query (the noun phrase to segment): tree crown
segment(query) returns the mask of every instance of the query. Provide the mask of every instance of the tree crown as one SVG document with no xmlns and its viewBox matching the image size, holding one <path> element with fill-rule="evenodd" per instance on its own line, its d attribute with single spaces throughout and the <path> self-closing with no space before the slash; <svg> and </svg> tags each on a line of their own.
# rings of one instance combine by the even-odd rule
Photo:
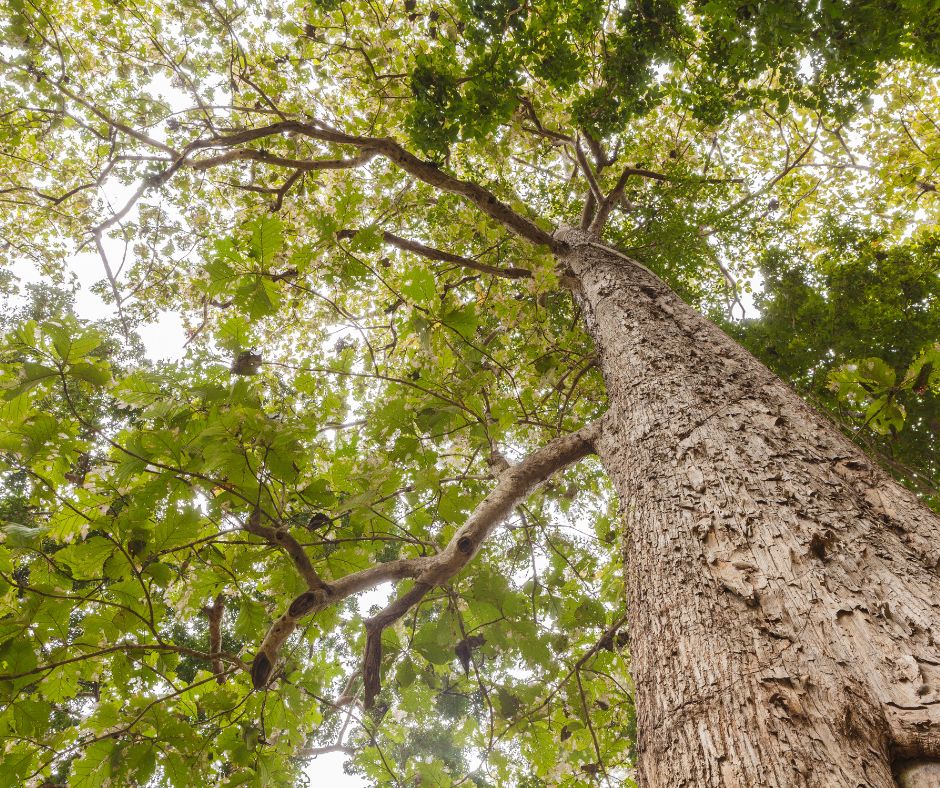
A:
<svg viewBox="0 0 940 788">
<path fill-rule="evenodd" d="M 4 541 L 0 545 L 0 722 L 7 743 L 0 773 L 9 784 L 40 777 L 86 787 L 113 782 L 295 784 L 306 760 L 332 746 L 357 750 L 355 765 L 375 783 L 577 784 L 625 778 L 633 755 L 615 508 L 600 466 L 590 460 L 566 467 L 530 496 L 529 487 L 588 451 L 591 425 L 605 412 L 604 388 L 554 229 L 570 223 L 629 253 L 716 320 L 738 315 L 751 276 L 763 272 L 762 319 L 731 326 L 773 365 L 887 452 L 898 475 L 934 496 L 938 310 L 936 233 L 910 227 L 936 218 L 938 14 L 931 3 L 653 2 L 320 2 L 302 3 L 6 3 L 2 19 L 2 231 L 8 257 L 39 267 L 61 287 L 40 289 L 6 320 L 1 366 Z M 134 330 L 164 312 L 182 315 L 189 333 L 185 358 L 161 364 L 145 358 Z M 67 294 L 71 265 L 97 265 L 115 318 L 92 325 L 76 316 Z M 357 602 L 358 593 L 392 582 L 390 602 Z"/>
</svg>

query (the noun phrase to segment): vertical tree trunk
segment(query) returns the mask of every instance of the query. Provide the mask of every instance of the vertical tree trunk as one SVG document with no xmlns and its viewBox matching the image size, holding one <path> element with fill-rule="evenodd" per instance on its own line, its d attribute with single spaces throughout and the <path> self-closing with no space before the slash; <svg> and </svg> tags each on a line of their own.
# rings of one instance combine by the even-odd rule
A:
<svg viewBox="0 0 940 788">
<path fill-rule="evenodd" d="M 608 422 L 597 449 L 618 493 L 625 526 L 626 587 L 639 732 L 639 781 L 642 786 L 691 787 L 940 785 L 940 655 L 940 519 L 894 481 L 746 351 L 682 301 L 656 277 L 574 230 L 563 235 L 573 248 L 565 260 L 581 283 L 579 297 L 600 355 L 610 403 Z"/>
</svg>

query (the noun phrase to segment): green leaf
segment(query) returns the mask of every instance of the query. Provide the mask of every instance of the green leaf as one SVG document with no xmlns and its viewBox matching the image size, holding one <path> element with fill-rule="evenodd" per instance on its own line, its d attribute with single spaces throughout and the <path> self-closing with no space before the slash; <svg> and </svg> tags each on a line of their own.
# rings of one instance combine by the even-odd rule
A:
<svg viewBox="0 0 940 788">
<path fill-rule="evenodd" d="M 870 381 L 883 389 L 887 389 L 893 386 L 896 378 L 894 370 L 885 362 L 879 358 L 866 358 L 858 362 L 858 375 L 860 379 Z"/>
<path fill-rule="evenodd" d="M 410 270 L 401 287 L 403 293 L 416 303 L 427 305 L 434 301 L 436 294 L 435 282 L 432 274 L 422 267 L 417 267 Z"/>
<path fill-rule="evenodd" d="M 78 359 L 82 358 L 86 356 L 101 345 L 105 338 L 95 330 L 84 332 L 78 336 L 72 338 L 67 360 L 74 363 Z"/>
<path fill-rule="evenodd" d="M 466 307 L 449 311 L 444 314 L 443 318 L 443 322 L 456 330 L 465 338 L 470 338 L 476 330 L 478 323 L 475 306 L 472 304 Z"/>
<path fill-rule="evenodd" d="M 375 251 L 381 247 L 383 242 L 382 229 L 374 225 L 360 230 L 351 238 L 350 243 L 352 248 L 366 253 Z"/>
<path fill-rule="evenodd" d="M 122 748 L 119 757 L 119 762 L 122 773 L 137 784 L 143 785 L 148 784 L 156 766 L 156 758 L 157 746 L 151 742 L 143 742 Z"/>
<path fill-rule="evenodd" d="M 37 544 L 39 540 L 45 536 L 47 529 L 45 526 L 39 526 L 31 527 L 16 523 L 7 522 L 0 526 L 3 544 L 9 547 L 31 547 Z"/>
<path fill-rule="evenodd" d="M 93 743 L 87 747 L 81 757 L 74 761 L 71 766 L 69 781 L 70 788 L 99 788 L 110 780 L 111 772 L 111 758 L 115 742 L 111 739 L 104 739 Z"/>
<path fill-rule="evenodd" d="M 456 409 L 452 406 L 444 406 L 440 407 L 430 406 L 419 411 L 415 418 L 415 422 L 421 431 L 427 433 L 434 433 L 442 431 L 448 426 L 456 414 Z"/>
<path fill-rule="evenodd" d="M 238 603 L 238 613 L 235 625 L 235 634 L 239 637 L 247 639 L 257 637 L 259 633 L 264 631 L 270 619 L 264 605 L 251 599 L 241 598 Z"/>
<path fill-rule="evenodd" d="M 75 377 L 97 386 L 106 386 L 111 380 L 111 374 L 107 366 L 86 362 L 73 362 L 68 367 L 67 372 L 70 376 Z"/>
<path fill-rule="evenodd" d="M 470 508 L 470 501 L 467 497 L 462 495 L 459 486 L 455 485 L 450 485 L 441 496 L 438 508 L 439 515 L 447 522 L 455 524 L 461 523 L 465 520 Z"/>
<path fill-rule="evenodd" d="M 210 278 L 210 283 L 209 292 L 213 294 L 220 294 L 226 290 L 239 278 L 240 274 L 230 263 L 229 261 L 220 256 L 213 259 L 206 263 L 205 269 Z"/>
<path fill-rule="evenodd" d="M 283 227 L 281 221 L 277 216 L 269 215 L 263 215 L 248 224 L 251 234 L 251 248 L 252 256 L 264 266 L 270 265 L 274 257 L 283 244 Z"/>
<path fill-rule="evenodd" d="M 33 698 L 23 698 L 13 705 L 13 719 L 16 732 L 23 736 L 33 738 L 42 736 L 48 728 L 51 714 L 51 707 L 49 703 Z"/>
<path fill-rule="evenodd" d="M 28 415 L 32 401 L 31 397 L 26 393 L 22 393 L 14 396 L 0 406 L 0 429 L 9 429 L 22 422 Z"/>
<path fill-rule="evenodd" d="M 899 432 L 903 426 L 906 416 L 905 408 L 898 402 L 884 398 L 878 398 L 871 402 L 866 411 L 865 415 L 866 421 L 875 432 L 884 435 Z"/>
<path fill-rule="evenodd" d="M 190 507 L 180 512 L 167 512 L 155 528 L 151 549 L 155 554 L 183 545 L 189 544 L 199 538 L 202 528 L 198 510 Z"/>
<path fill-rule="evenodd" d="M 27 361 L 22 366 L 24 383 L 33 384 L 40 382 L 49 378 L 58 376 L 58 371 L 56 368 L 41 364 Z"/>
<path fill-rule="evenodd" d="M 416 632 L 412 642 L 412 647 L 427 660 L 433 664 L 449 664 L 454 658 L 453 648 L 457 640 L 454 636 L 448 617 L 444 616 L 425 624 Z"/>
<path fill-rule="evenodd" d="M 924 349 L 911 364 L 903 382 L 906 386 L 914 389 L 916 393 L 923 394 L 928 390 L 940 391 L 940 343 L 936 343 Z"/>
<path fill-rule="evenodd" d="M 49 673 L 44 679 L 41 685 L 41 691 L 44 697 L 53 703 L 59 703 L 75 697 L 79 690 L 79 680 L 82 669 L 80 665 L 65 665 Z"/>
<path fill-rule="evenodd" d="M 162 381 L 156 374 L 143 370 L 139 370 L 128 375 L 118 382 L 112 391 L 118 401 L 130 406 L 146 406 L 166 396 Z"/>
<path fill-rule="evenodd" d="M 24 751 L 14 751 L 4 754 L 4 758 L 0 758 L 0 782 L 5 785 L 25 785 L 25 779 L 33 769 L 33 760 L 35 756 L 35 751 L 28 750 Z"/>
<path fill-rule="evenodd" d="M 172 788 L 190 788 L 193 784 L 194 774 L 192 768 L 187 763 L 185 759 L 178 752 L 168 752 L 161 761 L 167 779 Z"/>
<path fill-rule="evenodd" d="M 81 512 L 69 507 L 61 507 L 50 519 L 48 523 L 48 537 L 60 543 L 70 542 L 89 527 L 89 520 Z"/>
<path fill-rule="evenodd" d="M 116 548 L 112 542 L 100 536 L 93 536 L 84 542 L 66 547 L 55 555 L 56 561 L 70 568 L 75 579 L 92 579 L 101 577 L 105 562 Z"/>
</svg>

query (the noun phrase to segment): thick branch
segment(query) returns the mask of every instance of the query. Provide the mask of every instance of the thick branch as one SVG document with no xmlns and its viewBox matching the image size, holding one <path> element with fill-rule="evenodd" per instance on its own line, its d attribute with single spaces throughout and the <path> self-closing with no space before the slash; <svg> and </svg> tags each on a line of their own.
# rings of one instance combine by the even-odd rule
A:
<svg viewBox="0 0 940 788">
<path fill-rule="evenodd" d="M 306 747 L 298 751 L 295 755 L 301 758 L 314 758 L 320 755 L 338 752 L 349 754 L 354 753 L 354 748 L 347 745 L 339 744 L 334 744 L 317 747 Z"/>
<path fill-rule="evenodd" d="M 285 133 L 294 133 L 324 142 L 355 147 L 361 150 L 380 154 L 409 174 L 432 186 L 464 197 L 488 216 L 502 224 L 521 237 L 536 244 L 548 246 L 554 251 L 564 251 L 559 242 L 529 219 L 517 213 L 488 190 L 476 183 L 459 179 L 446 173 L 433 164 L 415 156 L 390 137 L 370 137 L 347 134 L 318 122 L 283 121 L 275 124 L 191 143 L 182 154 L 186 157 L 199 150 L 214 148 L 230 148 L 256 140 Z"/>
<path fill-rule="evenodd" d="M 586 195 L 583 204 L 580 224 L 580 228 L 584 231 L 588 230 L 595 215 L 595 211 L 597 207 L 597 203 L 592 192 L 589 190 Z"/>
<path fill-rule="evenodd" d="M 298 621 L 304 617 L 313 614 L 354 594 L 371 589 L 384 582 L 416 577 L 424 570 L 428 558 L 403 559 L 377 564 L 366 569 L 345 576 L 329 584 L 328 589 L 307 591 L 294 598 L 287 610 L 270 627 L 256 654 L 252 667 L 253 684 L 257 688 L 263 687 L 269 680 L 280 649 L 296 628 Z"/>
<path fill-rule="evenodd" d="M 490 533 L 510 514 L 514 507 L 550 476 L 590 453 L 601 428 L 599 423 L 592 423 L 574 433 L 557 438 L 534 452 L 517 465 L 507 468 L 500 476 L 496 486 L 476 508 L 462 527 L 457 530 L 446 547 L 434 556 L 400 560 L 377 565 L 337 580 L 325 588 L 305 592 L 294 599 L 287 611 L 270 628 L 256 655 L 252 668 L 253 683 L 257 689 L 266 685 L 272 675 L 278 652 L 303 617 L 385 581 L 413 578 L 416 584 L 367 622 L 367 650 L 363 674 L 367 697 L 374 697 L 376 678 L 365 671 L 381 656 L 380 631 L 401 617 L 432 588 L 445 583 L 459 572 L 475 556 Z"/>
<path fill-rule="evenodd" d="M 631 177 L 635 176 L 662 182 L 679 182 L 699 184 L 720 184 L 724 183 L 737 184 L 744 183 L 742 178 L 715 178 L 704 176 L 675 176 L 650 170 L 644 168 L 626 167 L 622 171 L 614 187 L 608 195 L 599 203 L 596 215 L 591 223 L 589 232 L 598 236 L 605 226 L 610 214 L 622 197 L 627 183 Z"/>
<path fill-rule="evenodd" d="M 604 168 L 614 164 L 618 155 L 618 148 L 615 148 L 614 152 L 611 156 L 607 156 L 604 151 L 601 142 L 595 138 L 588 132 L 582 129 L 581 134 L 585 140 L 594 158 L 598 172 Z"/>
<path fill-rule="evenodd" d="M 552 475 L 594 451 L 594 442 L 600 431 L 599 423 L 592 423 L 571 434 L 555 439 L 534 452 L 517 465 L 511 466 L 501 474 L 496 486 L 476 508 L 462 527 L 458 529 L 446 547 L 434 557 L 429 567 L 418 577 L 418 581 L 433 586 L 442 585 L 455 575 L 475 556 L 490 533 L 511 513 L 515 506 Z"/>
<path fill-rule="evenodd" d="M 329 588 L 319 576 L 302 546 L 289 532 L 287 528 L 274 528 L 266 526 L 261 523 L 262 511 L 256 508 L 249 517 L 244 526 L 245 530 L 263 539 L 273 545 L 281 547 L 288 553 L 299 573 L 304 579 L 310 590 L 325 590 Z"/>
<path fill-rule="evenodd" d="M 381 639 L 383 630 L 401 618 L 431 590 L 431 586 L 419 581 L 410 589 L 398 597 L 377 614 L 365 622 L 367 637 L 363 658 L 362 673 L 364 688 L 363 707 L 370 710 L 381 688 L 380 674 L 382 650 Z"/>
<path fill-rule="evenodd" d="M 580 143 L 580 139 L 575 140 L 574 147 L 578 163 L 589 185 L 591 193 L 596 201 L 600 204 L 604 202 L 604 197 L 590 165 L 586 158 Z"/>
<path fill-rule="evenodd" d="M 414 253 L 431 260 L 453 263 L 457 265 L 484 273 L 511 279 L 531 278 L 532 272 L 527 269 L 513 267 L 502 268 L 481 263 L 474 259 L 437 249 L 418 242 L 402 238 L 387 231 L 383 231 L 383 240 L 387 243 L 400 249 Z M 354 229 L 346 229 L 337 233 L 338 239 L 348 239 L 356 235 L 358 231 Z"/>
<path fill-rule="evenodd" d="M 224 596 L 220 593 L 215 599 L 213 605 L 203 609 L 208 618 L 209 630 L 209 653 L 212 657 L 212 669 L 216 676 L 218 683 L 225 683 L 225 670 L 223 662 L 220 657 L 222 640 L 221 625 L 224 609 Z"/>
<path fill-rule="evenodd" d="M 148 190 L 162 186 L 182 167 L 203 170 L 238 160 L 257 160 L 274 165 L 292 168 L 294 172 L 352 168 L 360 166 L 377 155 L 381 155 L 413 177 L 439 189 L 462 196 L 487 215 L 521 237 L 533 243 L 548 246 L 555 254 L 566 251 L 563 243 L 497 198 L 493 193 L 476 183 L 462 180 L 444 172 L 436 165 L 416 157 L 390 137 L 370 137 L 348 134 L 319 122 L 283 121 L 265 126 L 194 141 L 178 151 L 105 115 L 58 83 L 59 89 L 114 128 L 147 145 L 168 153 L 173 157 L 163 171 L 145 179 L 117 213 L 93 228 L 93 237 L 99 242 L 104 231 L 121 220 Z M 349 145 L 359 149 L 359 155 L 346 159 L 292 159 L 253 149 L 230 150 L 226 153 L 205 159 L 193 159 L 194 155 L 203 150 L 235 148 L 253 141 L 289 133 L 298 134 L 314 140 L 340 145 Z M 274 210 L 279 209 L 283 197 L 296 178 L 278 190 Z M 116 282 L 112 282 L 120 310 L 120 300 Z M 479 264 L 468 266 L 479 270 Z"/>
<path fill-rule="evenodd" d="M 353 157 L 340 159 L 292 159 L 278 156 L 262 150 L 241 148 L 208 158 L 189 160 L 186 165 L 191 169 L 198 170 L 205 170 L 237 161 L 248 160 L 253 160 L 278 166 L 291 168 L 301 172 L 312 171 L 350 169 L 358 167 L 367 163 L 377 155 L 377 151 L 365 151 Z"/>
</svg>

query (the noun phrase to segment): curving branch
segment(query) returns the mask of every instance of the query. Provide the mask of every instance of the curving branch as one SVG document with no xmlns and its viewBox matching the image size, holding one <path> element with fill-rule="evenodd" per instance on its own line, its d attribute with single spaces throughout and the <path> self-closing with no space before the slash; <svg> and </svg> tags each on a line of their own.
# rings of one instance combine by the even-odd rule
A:
<svg viewBox="0 0 940 788">
<path fill-rule="evenodd" d="M 365 621 L 366 635 L 367 635 L 361 670 L 364 688 L 363 707 L 368 710 L 373 706 L 375 698 L 381 690 L 380 673 L 382 652 L 381 637 L 384 629 L 396 622 L 421 600 L 433 587 L 419 579 L 410 589 L 399 596 L 377 614 Z"/>
<path fill-rule="evenodd" d="M 26 72 L 40 80 L 46 80 L 62 94 L 108 126 L 109 130 L 122 133 L 141 144 L 160 151 L 165 156 L 154 158 L 167 164 L 163 170 L 142 180 L 137 189 L 116 213 L 92 228 L 91 236 L 101 252 L 103 233 L 123 219 L 147 191 L 163 186 L 182 168 L 204 170 L 242 160 L 253 160 L 294 170 L 292 177 L 279 189 L 274 190 L 276 197 L 273 210 L 279 209 L 286 193 L 299 177 L 298 172 L 346 169 L 360 166 L 379 155 L 418 180 L 443 191 L 462 196 L 486 215 L 519 236 L 537 245 L 545 246 L 557 254 L 565 252 L 564 244 L 533 221 L 515 210 L 478 183 L 459 178 L 444 171 L 437 165 L 412 154 L 392 137 L 373 137 L 346 133 L 315 119 L 307 121 L 285 119 L 265 126 L 218 134 L 191 142 L 179 148 L 138 130 L 103 111 L 92 102 L 67 87 L 63 79 L 56 79 L 41 69 L 27 67 Z M 295 159 L 279 156 L 263 150 L 240 148 L 245 144 L 283 134 L 295 134 L 317 141 L 354 147 L 359 153 L 351 158 L 311 159 Z M 116 282 L 109 269 L 106 257 L 101 254 L 119 309 L 121 301 Z M 542 129 L 542 133 L 558 142 L 570 142 L 570 137 Z M 213 156 L 198 159 L 195 154 L 213 150 L 226 151 Z M 528 103 L 529 112 L 541 129 L 532 106 Z M 510 276 L 526 276 L 511 269 Z M 469 266 L 478 270 L 478 265 Z"/>
<path fill-rule="evenodd" d="M 577 161 L 589 185 L 590 191 L 595 201 L 599 204 L 604 203 L 604 197 L 591 166 L 588 162 L 580 143 L 580 137 L 577 137 L 573 145 Z"/>
<path fill-rule="evenodd" d="M 544 245 L 556 252 L 564 251 L 563 244 L 531 220 L 518 213 L 488 190 L 475 182 L 463 180 L 445 172 L 436 165 L 412 154 L 391 137 L 373 137 L 349 134 L 315 120 L 309 122 L 286 120 L 267 125 L 192 141 L 179 152 L 104 116 L 108 123 L 141 142 L 172 154 L 174 158 L 164 171 L 146 180 L 128 203 L 117 215 L 95 228 L 100 231 L 113 224 L 125 214 L 145 190 L 165 184 L 176 171 L 183 166 L 204 169 L 234 161 L 240 157 L 253 158 L 288 167 L 304 166 L 310 169 L 340 169 L 356 166 L 379 154 L 416 179 L 447 192 L 462 196 L 488 216 L 521 237 L 537 245 Z M 222 155 L 207 159 L 193 159 L 194 155 L 204 150 L 237 148 L 248 143 L 284 134 L 295 134 L 321 142 L 351 146 L 359 150 L 362 159 L 330 160 L 303 160 L 283 159 L 263 152 L 243 153 L 229 157 Z M 93 111 L 86 102 L 79 102 Z"/>
<path fill-rule="evenodd" d="M 376 157 L 377 152 L 366 150 L 353 157 L 338 159 L 293 159 L 280 156 L 258 149 L 239 148 L 216 156 L 191 160 L 185 165 L 192 170 L 205 170 L 237 161 L 252 160 L 277 166 L 291 168 L 300 172 L 349 169 L 360 167 Z"/>
<path fill-rule="evenodd" d="M 385 582 L 416 577 L 422 572 L 428 559 L 421 557 L 410 559 L 403 559 L 382 563 L 345 576 L 329 584 L 327 588 L 303 592 L 292 601 L 287 610 L 270 627 L 258 650 L 251 667 L 252 682 L 255 688 L 261 688 L 268 683 L 279 652 L 284 643 L 296 628 L 299 621 L 308 615 L 314 614 L 354 594 L 370 589 Z"/>
<path fill-rule="evenodd" d="M 519 236 L 538 245 L 544 245 L 555 251 L 561 251 L 560 242 L 529 219 L 519 214 L 488 190 L 474 182 L 462 180 L 443 171 L 436 165 L 418 158 L 391 137 L 370 137 L 347 134 L 319 122 L 305 123 L 294 121 L 287 121 L 251 131 L 253 139 L 291 131 L 320 141 L 353 146 L 361 150 L 375 151 L 406 172 L 419 180 L 444 191 L 462 196 L 491 218 L 502 224 Z"/>
<path fill-rule="evenodd" d="M 474 259 L 437 249 L 418 242 L 406 239 L 384 230 L 382 236 L 385 243 L 405 251 L 411 252 L 431 260 L 453 263 L 462 267 L 488 274 L 510 279 L 532 278 L 532 272 L 527 269 L 513 267 L 503 268 L 482 263 Z M 359 231 L 355 229 L 345 229 L 337 232 L 337 238 L 342 240 L 354 237 Z"/>
<path fill-rule="evenodd" d="M 610 214 L 622 198 L 629 179 L 633 177 L 638 177 L 661 182 L 667 182 L 688 183 L 701 185 L 714 184 L 740 184 L 745 181 L 741 178 L 728 178 L 701 176 L 684 176 L 672 175 L 638 167 L 624 167 L 614 187 L 603 199 L 598 202 L 597 211 L 587 231 L 595 235 L 599 235 L 605 226 Z"/>
<path fill-rule="evenodd" d="M 311 591 L 318 590 L 322 591 L 328 589 L 327 585 L 319 576 L 302 546 L 289 532 L 286 527 L 272 527 L 263 525 L 261 521 L 262 515 L 262 510 L 256 507 L 243 526 L 246 531 L 263 539 L 272 545 L 282 547 L 291 558 L 298 572 L 305 581 Z"/>
<path fill-rule="evenodd" d="M 518 464 L 507 468 L 500 474 L 496 486 L 478 505 L 461 528 L 456 531 L 446 546 L 435 555 L 388 562 L 345 576 L 325 587 L 302 593 L 293 600 L 287 610 L 270 628 L 255 657 L 251 671 L 254 687 L 261 688 L 270 680 L 279 651 L 300 620 L 352 595 L 390 580 L 414 579 L 414 584 L 377 614 L 365 622 L 367 637 L 362 673 L 365 690 L 364 705 L 368 708 L 380 688 L 378 667 L 381 661 L 381 632 L 413 607 L 433 588 L 444 584 L 460 572 L 480 550 L 485 540 L 524 498 L 552 475 L 594 451 L 594 444 L 602 429 L 601 422 L 594 422 L 575 432 L 555 439 L 534 452 Z"/>
</svg>

